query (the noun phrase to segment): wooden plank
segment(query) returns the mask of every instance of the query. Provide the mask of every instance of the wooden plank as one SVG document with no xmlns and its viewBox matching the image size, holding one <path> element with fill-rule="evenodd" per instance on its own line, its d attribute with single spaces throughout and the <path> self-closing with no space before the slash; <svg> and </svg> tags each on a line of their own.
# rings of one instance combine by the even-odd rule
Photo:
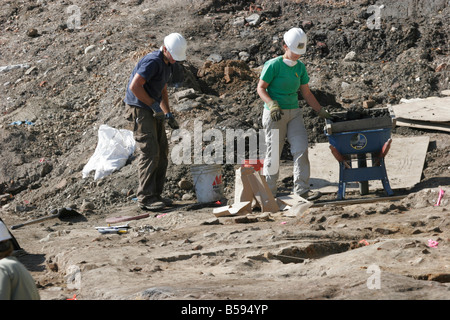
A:
<svg viewBox="0 0 450 320">
<path fill-rule="evenodd" d="M 315 202 L 311 207 L 320 207 L 326 205 L 351 205 L 356 204 L 371 203 L 385 201 L 393 201 L 400 200 L 406 197 L 406 195 L 399 195 L 397 196 L 382 197 L 370 198 L 346 199 L 342 200 L 326 201 L 319 202 Z"/>
<path fill-rule="evenodd" d="M 450 122 L 450 97 L 446 97 L 440 98 L 435 97 L 433 98 L 421 99 L 413 100 L 409 102 L 402 103 L 395 105 L 391 106 L 397 118 L 402 118 L 406 119 L 415 120 L 435 122 Z"/>
<path fill-rule="evenodd" d="M 425 129 L 441 131 L 450 132 L 450 125 L 446 123 L 441 123 L 425 121 L 410 120 L 401 118 L 397 119 L 396 124 L 399 126 L 415 128 L 421 129 Z"/>
<path fill-rule="evenodd" d="M 378 129 L 391 128 L 395 127 L 395 115 L 393 109 L 390 107 L 386 108 L 372 109 L 372 111 L 381 110 L 388 110 L 390 114 L 389 116 L 370 118 L 359 119 L 343 121 L 334 122 L 328 119 L 326 121 L 326 129 L 328 134 L 357 131 L 364 130 L 371 130 Z M 345 118 L 347 112 L 335 112 L 337 113 L 332 113 L 332 115 Z"/>
</svg>

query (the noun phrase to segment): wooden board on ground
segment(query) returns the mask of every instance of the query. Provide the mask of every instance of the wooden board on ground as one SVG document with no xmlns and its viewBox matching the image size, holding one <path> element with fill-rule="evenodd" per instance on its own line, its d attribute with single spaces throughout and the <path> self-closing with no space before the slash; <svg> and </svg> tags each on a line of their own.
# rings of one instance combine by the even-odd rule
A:
<svg viewBox="0 0 450 320">
<path fill-rule="evenodd" d="M 385 159 L 386 168 L 391 187 L 393 189 L 409 188 L 420 182 L 429 142 L 429 136 L 416 136 L 405 138 L 393 137 L 391 147 Z M 329 148 L 329 143 L 318 143 L 309 149 L 309 158 L 311 166 L 311 179 L 312 189 L 321 191 L 323 193 L 334 193 L 338 191 L 339 175 L 339 164 L 332 154 Z M 292 162 L 282 164 L 280 171 L 280 180 L 292 175 Z M 384 189 L 380 180 L 371 180 L 369 183 L 369 191 Z M 354 182 L 346 184 L 346 191 L 358 191 L 359 187 L 358 183 Z"/>
<path fill-rule="evenodd" d="M 450 132 L 450 123 L 442 123 L 426 121 L 421 121 L 398 118 L 396 122 L 397 127 L 398 126 L 402 126 L 421 129 L 435 130 L 440 131 Z"/>
<path fill-rule="evenodd" d="M 123 216 L 111 217 L 106 219 L 106 222 L 111 224 L 116 223 L 128 221 L 143 219 L 149 217 L 149 213 L 144 213 L 146 214 L 142 214 L 133 216 Z"/>
<path fill-rule="evenodd" d="M 412 100 L 411 102 L 402 103 L 392 106 L 396 118 L 400 118 L 413 120 L 420 121 L 439 122 L 441 123 L 450 122 L 450 97 L 445 97 L 441 98 L 436 97 L 432 98 Z"/>
</svg>

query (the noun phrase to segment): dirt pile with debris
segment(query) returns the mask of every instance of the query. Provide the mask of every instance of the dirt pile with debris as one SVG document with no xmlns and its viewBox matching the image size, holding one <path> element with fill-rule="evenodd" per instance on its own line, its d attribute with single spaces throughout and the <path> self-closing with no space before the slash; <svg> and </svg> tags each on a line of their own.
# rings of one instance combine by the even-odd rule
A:
<svg viewBox="0 0 450 320">
<path fill-rule="evenodd" d="M 82 171 L 97 147 L 99 127 L 104 124 L 119 129 L 129 129 L 122 100 L 130 73 L 138 59 L 146 53 L 159 48 L 165 35 L 175 31 L 184 35 L 189 43 L 188 60 L 178 66 L 169 88 L 170 102 L 182 129 L 194 133 L 194 125 L 201 123 L 203 132 L 209 129 L 261 130 L 262 103 L 255 89 L 264 61 L 282 54 L 282 38 L 285 31 L 294 26 L 303 27 L 308 36 L 308 51 L 302 59 L 309 73 L 311 89 L 321 104 L 331 111 L 383 108 L 404 99 L 438 96 L 449 87 L 448 17 L 450 9 L 446 1 L 435 1 L 429 7 L 414 0 L 382 6 L 374 1 L 276 1 L 256 0 L 80 1 L 74 7 L 63 1 L 7 1 L 0 3 L 0 45 L 0 146 L 2 150 L 0 172 L 1 218 L 10 226 L 42 217 L 62 208 L 72 208 L 83 214 L 85 221 L 68 222 L 53 220 L 20 228 L 12 232 L 27 253 L 19 258 L 31 269 L 44 299 L 65 299 L 77 294 L 80 299 L 448 299 L 448 188 L 449 152 L 448 133 L 397 127 L 393 132 L 395 136 L 427 135 L 431 137 L 421 182 L 410 190 L 399 190 L 408 197 L 402 200 L 362 205 L 313 207 L 299 219 L 261 212 L 239 218 L 215 218 L 211 207 L 189 206 L 130 222 L 131 229 L 127 234 L 100 235 L 94 227 L 104 225 L 107 217 L 143 214 L 136 206 L 137 166 L 134 155 L 117 171 L 99 180 L 82 177 Z M 179 181 L 192 181 L 190 165 L 170 163 L 164 195 L 183 205 L 196 204 L 194 186 Z M 299 95 L 311 144 L 327 141 L 323 123 Z M 236 164 L 226 164 L 222 168 L 225 198 L 233 198 Z M 368 289 L 367 281 L 373 266 L 381 266 L 382 289 Z M 447 192 L 440 206 L 434 206 L 440 188 Z M 291 189 L 292 180 L 281 181 L 283 192 Z M 380 8 L 381 19 L 378 26 L 373 16 L 376 8 Z M 287 144 L 283 153 L 283 161 L 289 164 L 290 156 Z M 429 238 L 438 241 L 437 247 L 428 247 Z M 81 275 L 81 282 L 72 281 L 75 275 Z M 168 130 L 172 151 L 175 144 Z"/>
</svg>

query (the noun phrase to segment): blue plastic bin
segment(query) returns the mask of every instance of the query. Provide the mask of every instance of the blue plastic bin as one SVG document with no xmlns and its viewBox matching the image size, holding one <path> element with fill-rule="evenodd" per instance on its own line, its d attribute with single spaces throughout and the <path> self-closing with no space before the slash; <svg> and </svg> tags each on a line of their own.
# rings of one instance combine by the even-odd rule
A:
<svg viewBox="0 0 450 320">
<path fill-rule="evenodd" d="M 337 149 L 342 155 L 380 152 L 385 144 L 391 136 L 391 128 L 384 128 L 382 129 L 364 130 L 348 132 L 344 132 L 329 134 L 325 131 L 326 136 L 328 137 L 329 143 Z"/>
</svg>

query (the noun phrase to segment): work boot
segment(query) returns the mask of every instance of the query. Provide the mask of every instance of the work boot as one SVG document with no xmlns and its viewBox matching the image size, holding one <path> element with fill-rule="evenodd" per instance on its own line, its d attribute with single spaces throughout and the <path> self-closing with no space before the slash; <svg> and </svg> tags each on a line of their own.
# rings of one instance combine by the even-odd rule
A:
<svg viewBox="0 0 450 320">
<path fill-rule="evenodd" d="M 169 206 L 171 206 L 173 203 L 174 202 L 170 199 L 164 198 L 159 195 L 157 196 L 156 196 L 158 200 L 159 201 L 164 203 L 164 205 Z"/>
<path fill-rule="evenodd" d="M 313 191 L 309 190 L 308 191 L 303 193 L 304 194 L 300 194 L 300 198 L 301 197 L 309 201 L 315 200 L 321 197 L 322 196 L 321 192 L 317 191 Z"/>
<path fill-rule="evenodd" d="M 146 210 L 152 211 L 156 210 L 160 210 L 165 208 L 165 206 L 164 202 L 160 201 L 155 195 L 155 197 L 151 197 L 151 198 L 143 202 L 139 202 L 138 205 L 141 209 Z"/>
</svg>

